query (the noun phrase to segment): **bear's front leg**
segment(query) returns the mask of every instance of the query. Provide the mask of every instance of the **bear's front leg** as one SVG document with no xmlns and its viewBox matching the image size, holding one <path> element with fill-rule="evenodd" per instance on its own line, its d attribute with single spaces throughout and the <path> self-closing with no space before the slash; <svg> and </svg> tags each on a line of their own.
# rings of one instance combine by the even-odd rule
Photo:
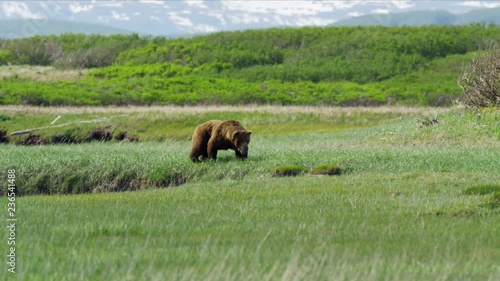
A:
<svg viewBox="0 0 500 281">
<path fill-rule="evenodd" d="M 218 147 L 216 147 L 214 139 L 210 139 L 209 143 L 208 141 L 207 149 L 208 155 L 210 159 L 216 160 L 217 156 Z"/>
</svg>

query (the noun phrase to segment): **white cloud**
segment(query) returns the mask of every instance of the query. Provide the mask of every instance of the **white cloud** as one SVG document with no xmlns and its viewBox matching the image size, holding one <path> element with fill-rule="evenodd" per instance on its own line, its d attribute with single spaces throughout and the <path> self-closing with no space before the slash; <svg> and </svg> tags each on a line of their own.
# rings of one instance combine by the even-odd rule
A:
<svg viewBox="0 0 500 281">
<path fill-rule="evenodd" d="M 159 5 L 163 5 L 165 4 L 164 1 L 154 0 L 139 0 L 140 3 L 146 4 Z"/>
<path fill-rule="evenodd" d="M 228 18 L 232 24 L 251 24 L 260 23 L 262 18 L 259 16 L 253 15 L 249 13 L 244 13 L 240 14 L 228 15 Z"/>
<path fill-rule="evenodd" d="M 256 13 L 270 13 L 288 16 L 310 16 L 333 11 L 351 8 L 357 5 L 362 5 L 364 2 L 356 1 L 292 1 L 294 2 L 286 1 L 245 1 L 221 0 L 221 5 L 223 10 L 232 11 L 238 11 Z"/>
<path fill-rule="evenodd" d="M 200 32 L 205 33 L 215 32 L 219 30 L 215 27 L 205 24 L 197 24 L 195 25 L 194 25 L 191 31 L 191 32 L 200 33 Z"/>
<path fill-rule="evenodd" d="M 219 11 L 209 11 L 207 12 L 199 12 L 202 14 L 208 15 L 208 16 L 216 18 L 220 23 L 220 24 L 224 26 L 226 25 L 226 21 L 225 18 L 224 13 L 223 13 Z"/>
<path fill-rule="evenodd" d="M 103 23 L 107 23 L 109 22 L 109 18 L 100 16 L 98 16 L 98 21 Z"/>
<path fill-rule="evenodd" d="M 487 2 L 483 3 L 483 6 L 486 8 L 495 8 L 500 7 L 500 3 L 498 2 Z"/>
<path fill-rule="evenodd" d="M 413 1 L 391 1 L 392 6 L 393 6 L 397 9 L 401 10 L 402 9 L 406 9 L 414 7 L 415 5 L 414 3 L 410 3 Z"/>
<path fill-rule="evenodd" d="M 174 12 L 169 12 L 167 14 L 172 22 L 174 22 L 174 24 L 185 27 L 190 27 L 194 25 L 192 21 L 188 18 L 179 16 L 178 13 Z"/>
<path fill-rule="evenodd" d="M 83 12 L 87 12 L 93 9 L 95 7 L 92 5 L 86 5 L 80 6 L 78 3 L 74 2 L 69 5 L 69 7 L 70 11 L 74 14 L 75 14 Z"/>
<path fill-rule="evenodd" d="M 487 8 L 495 8 L 500 7 L 500 3 L 495 1 L 496 2 L 482 1 L 466 1 L 464 2 L 459 4 L 459 5 L 468 7 Z"/>
<path fill-rule="evenodd" d="M 371 11 L 373 12 L 371 13 L 378 14 L 388 14 L 391 12 L 387 9 L 375 9 Z"/>
<path fill-rule="evenodd" d="M 192 33 L 203 33 L 214 32 L 219 31 L 215 27 L 205 24 L 195 24 L 188 18 L 183 17 L 178 15 L 178 13 L 172 12 L 167 13 L 167 14 L 172 22 L 180 28 L 187 32 Z"/>
<path fill-rule="evenodd" d="M 99 6 L 102 7 L 110 7 L 119 8 L 123 8 L 123 3 L 119 2 L 92 2 L 95 3 Z"/>
<path fill-rule="evenodd" d="M 286 21 L 285 20 L 284 21 L 282 17 L 278 15 L 274 15 L 270 20 L 273 24 L 275 24 L 282 25 L 280 26 L 286 25 Z"/>
<path fill-rule="evenodd" d="M 51 18 L 57 16 L 59 12 L 63 9 L 60 2 L 54 1 L 48 1 L 46 2 L 41 2 L 40 5 L 42 8 L 46 16 Z"/>
<path fill-rule="evenodd" d="M 204 9 L 208 8 L 203 2 L 205 1 L 201 0 L 196 1 L 192 0 L 184 0 L 185 3 L 191 7 L 199 8 L 203 8 Z"/>
<path fill-rule="evenodd" d="M 130 19 L 130 18 L 127 14 L 123 13 L 120 13 L 122 14 L 115 12 L 117 11 L 112 11 L 112 18 L 116 20 L 125 21 L 131 20 Z"/>
<path fill-rule="evenodd" d="M 325 26 L 327 25 L 335 22 L 335 20 L 330 19 L 326 19 L 314 17 L 308 17 L 310 18 L 305 17 L 301 17 L 301 18 L 296 19 L 296 22 L 292 25 L 299 26 Z"/>
<path fill-rule="evenodd" d="M 357 17 L 362 16 L 365 14 L 355 11 L 357 12 L 353 12 L 347 14 L 351 17 Z"/>
<path fill-rule="evenodd" d="M 6 2 L 2 3 L 2 10 L 4 14 L 8 17 L 13 17 L 18 16 L 25 19 L 40 19 L 44 18 L 42 15 L 35 13 L 32 12 L 29 8 L 26 3 L 18 2 Z"/>
<path fill-rule="evenodd" d="M 459 4 L 459 5 L 471 7 L 482 7 L 482 3 L 479 1 L 466 1 L 464 2 Z"/>
</svg>

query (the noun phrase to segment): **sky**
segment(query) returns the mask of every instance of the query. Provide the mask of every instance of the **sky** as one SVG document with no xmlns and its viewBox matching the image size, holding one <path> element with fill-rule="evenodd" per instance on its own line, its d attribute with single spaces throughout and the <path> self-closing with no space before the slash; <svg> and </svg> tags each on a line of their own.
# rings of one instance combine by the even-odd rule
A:
<svg viewBox="0 0 500 281">
<path fill-rule="evenodd" d="M 370 1 L 286 0 L 277 1 L 269 0 L 254 1 L 224 0 L 173 0 L 167 1 L 149 0 L 127 1 L 106 1 L 90 0 L 88 1 L 0 1 L 0 20 L 11 19 L 23 19 L 28 22 L 33 19 L 43 20 L 66 20 L 109 25 L 144 34 L 158 35 L 179 34 L 196 34 L 230 30 L 238 30 L 251 28 L 318 26 L 325 26 L 347 18 L 369 14 L 386 15 L 390 13 L 420 10 L 446 10 L 453 13 L 461 13 L 476 9 L 500 7 L 500 1 Z"/>
</svg>

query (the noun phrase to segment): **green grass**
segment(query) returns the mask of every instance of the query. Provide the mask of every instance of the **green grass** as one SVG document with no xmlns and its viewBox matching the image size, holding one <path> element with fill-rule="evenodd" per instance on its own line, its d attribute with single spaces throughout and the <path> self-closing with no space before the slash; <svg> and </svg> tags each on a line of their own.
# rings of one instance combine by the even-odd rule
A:
<svg viewBox="0 0 500 281">
<path fill-rule="evenodd" d="M 326 120 L 325 125 L 351 113 L 330 115 L 338 109 L 316 111 L 310 117 L 304 108 L 290 124 L 298 127 L 289 133 L 254 130 L 255 125 L 270 119 L 265 110 L 257 108 L 252 120 L 250 112 L 239 108 L 234 114 L 244 120 L 245 127 L 253 131 L 248 160 L 239 162 L 231 152 L 220 152 L 217 160 L 194 164 L 189 160 L 190 140 L 184 137 L 171 138 L 164 142 L 118 143 L 95 143 L 26 147 L 9 144 L 1 146 L 0 168 L 15 168 L 20 195 L 48 191 L 63 193 L 94 192 L 98 194 L 17 196 L 17 272 L 15 278 L 3 269 L 0 274 L 1 280 L 321 280 L 498 280 L 500 276 L 498 261 L 500 257 L 498 192 L 466 194 L 471 187 L 484 186 L 498 187 L 500 177 L 498 171 L 500 155 L 498 124 L 500 112 L 492 110 L 474 113 L 455 109 L 438 114 L 439 124 L 420 128 L 417 118 L 429 114 L 424 111 L 394 115 L 398 109 L 358 128 L 350 123 L 347 129 L 322 132 L 299 131 L 318 120 Z M 342 170 L 341 176 L 319 177 L 308 173 L 293 177 L 272 177 L 270 171 L 284 165 L 297 164 L 308 170 L 335 162 Z M 176 113 L 179 128 L 189 127 L 196 118 L 186 113 Z M 141 190 L 130 192 L 104 192 L 127 184 Z M 357 108 L 353 123 L 375 115 Z M 276 115 L 291 118 L 293 114 L 274 109 Z M 230 114 L 229 110 L 222 112 L 205 112 L 206 116 Z M 7 231 L 1 231 L 1 240 L 6 241 Z M 7 113 L 14 120 L 19 114 Z M 0 205 L 7 206 L 3 195 Z M 8 251 L 4 242 L 0 249 Z"/>
<path fill-rule="evenodd" d="M 467 188 L 464 192 L 465 195 L 484 195 L 491 194 L 496 192 L 500 192 L 500 185 L 494 185 L 490 184 L 492 185 L 478 185 Z"/>
</svg>

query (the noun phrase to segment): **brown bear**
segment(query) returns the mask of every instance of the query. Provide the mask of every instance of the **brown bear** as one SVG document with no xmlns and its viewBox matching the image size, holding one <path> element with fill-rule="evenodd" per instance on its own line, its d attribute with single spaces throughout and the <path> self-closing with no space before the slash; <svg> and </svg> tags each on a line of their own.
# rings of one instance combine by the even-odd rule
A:
<svg viewBox="0 0 500 281">
<path fill-rule="evenodd" d="M 197 126 L 194 132 L 192 140 L 192 149 L 190 154 L 190 158 L 194 163 L 200 160 L 209 159 L 217 160 L 217 150 L 225 150 L 230 149 L 234 150 L 237 158 L 244 159 L 248 157 L 248 146 L 250 139 L 251 131 L 246 130 L 238 121 L 232 120 L 223 121 L 217 120 L 211 120 Z"/>
</svg>

